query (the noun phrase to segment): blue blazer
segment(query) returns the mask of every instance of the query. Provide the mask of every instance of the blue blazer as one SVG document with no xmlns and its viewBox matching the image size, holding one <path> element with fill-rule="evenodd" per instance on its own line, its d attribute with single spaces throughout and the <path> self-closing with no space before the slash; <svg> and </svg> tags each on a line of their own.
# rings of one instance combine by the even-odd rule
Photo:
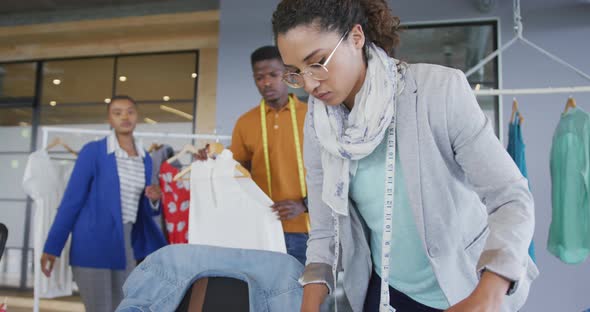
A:
<svg viewBox="0 0 590 312">
<path fill-rule="evenodd" d="M 80 152 L 56 216 L 48 235 L 43 252 L 57 256 L 60 255 L 70 233 L 72 233 L 70 256 L 70 264 L 74 266 L 121 270 L 125 269 L 126 263 L 120 190 L 120 185 L 115 154 L 107 154 L 107 138 L 84 145 Z M 151 217 L 161 212 L 155 211 L 150 206 L 149 199 L 142 194 L 140 198 L 137 219 L 133 226 L 131 241 L 136 259 L 142 259 L 167 244 L 163 234 Z M 152 161 L 147 152 L 144 161 L 146 186 L 151 184 Z"/>
</svg>

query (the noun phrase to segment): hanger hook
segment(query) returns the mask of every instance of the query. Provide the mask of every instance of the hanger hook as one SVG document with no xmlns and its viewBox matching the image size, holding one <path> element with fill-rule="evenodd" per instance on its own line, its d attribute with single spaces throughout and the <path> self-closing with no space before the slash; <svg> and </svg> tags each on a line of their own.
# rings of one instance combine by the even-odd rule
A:
<svg viewBox="0 0 590 312">
<path fill-rule="evenodd" d="M 219 141 L 219 136 L 217 132 L 217 127 L 216 129 L 215 127 L 213 132 L 215 136 L 215 142 L 218 143 L 219 143 L 220 139 Z"/>
</svg>

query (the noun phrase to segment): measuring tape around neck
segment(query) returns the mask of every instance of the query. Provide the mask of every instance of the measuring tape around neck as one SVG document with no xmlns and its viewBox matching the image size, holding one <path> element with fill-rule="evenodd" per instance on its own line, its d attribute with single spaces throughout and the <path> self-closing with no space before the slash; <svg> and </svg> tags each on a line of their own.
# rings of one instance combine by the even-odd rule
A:
<svg viewBox="0 0 590 312">
<path fill-rule="evenodd" d="M 395 187 L 395 171 L 396 149 L 396 134 L 395 123 L 393 120 L 386 131 L 387 139 L 386 164 L 384 203 L 384 217 L 382 242 L 381 251 L 381 280 L 380 295 L 379 312 L 394 312 L 396 311 L 390 304 L 389 284 L 390 258 L 393 222 L 394 193 Z M 340 224 L 338 215 L 333 212 L 332 215 L 334 224 L 335 236 L 335 254 L 334 261 L 332 265 L 332 273 L 335 281 L 337 281 L 340 252 Z M 338 305 L 337 298 L 334 297 L 335 312 L 338 312 Z"/>
<path fill-rule="evenodd" d="M 295 102 L 292 96 L 289 96 L 289 103 L 288 103 L 291 114 L 292 128 L 293 126 L 294 142 L 295 146 L 301 193 L 303 198 L 307 197 L 302 154 L 296 111 Z M 260 112 L 262 136 L 266 171 L 269 195 L 272 199 L 272 188 L 271 184 L 272 180 L 271 176 L 269 151 L 268 142 L 268 132 L 266 118 L 266 105 L 264 99 L 260 102 Z"/>
<path fill-rule="evenodd" d="M 380 305 L 379 312 L 391 312 L 396 310 L 390 306 L 389 285 L 390 259 L 393 221 L 394 194 L 395 188 L 395 172 L 396 150 L 396 135 L 395 122 L 392 121 L 387 131 L 387 149 L 386 160 L 384 206 L 383 232 L 381 254 L 381 286 Z"/>
<path fill-rule="evenodd" d="M 390 124 L 386 132 L 387 138 L 387 143 L 385 177 L 384 210 L 383 227 L 381 253 L 381 288 L 379 312 L 394 312 L 397 310 L 390 305 L 389 282 L 390 260 L 393 225 L 393 212 L 395 196 L 394 197 L 395 187 L 395 174 L 397 146 L 396 127 L 397 102 L 398 98 L 393 101 L 394 109 L 394 113 Z M 398 83 L 395 91 L 399 98 L 405 88 L 404 78 L 407 67 L 406 63 L 400 63 L 397 67 L 399 72 L 397 79 Z"/>
</svg>

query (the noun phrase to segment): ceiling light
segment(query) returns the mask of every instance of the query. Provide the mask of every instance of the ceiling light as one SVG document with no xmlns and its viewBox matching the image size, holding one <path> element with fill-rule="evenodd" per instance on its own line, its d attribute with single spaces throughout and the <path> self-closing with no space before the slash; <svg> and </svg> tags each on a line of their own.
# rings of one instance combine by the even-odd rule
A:
<svg viewBox="0 0 590 312">
<path fill-rule="evenodd" d="M 165 101 L 169 101 L 170 99 L 170 97 L 168 96 L 164 96 L 163 99 Z"/>
<path fill-rule="evenodd" d="M 187 119 L 189 120 L 193 120 L 193 116 L 192 115 L 179 110 L 165 105 L 160 105 L 160 109 L 165 111 Z"/>
<path fill-rule="evenodd" d="M 107 105 L 108 104 L 111 102 L 111 99 L 109 98 L 105 98 L 104 101 Z"/>
<path fill-rule="evenodd" d="M 60 85 L 61 84 L 61 80 L 59 79 L 54 79 L 53 82 L 54 85 Z"/>
<path fill-rule="evenodd" d="M 122 83 L 123 82 L 127 81 L 127 77 L 125 76 L 120 76 L 119 79 Z"/>
<path fill-rule="evenodd" d="M 57 102 L 55 101 L 51 101 L 48 103 L 52 106 L 56 106 L 57 104 Z"/>
<path fill-rule="evenodd" d="M 196 73 L 192 73 L 191 76 L 192 78 L 196 78 L 197 76 L 197 74 Z"/>
<path fill-rule="evenodd" d="M 145 119 L 144 117 L 144 121 L 149 124 L 157 124 L 157 121 L 154 120 L 146 117 Z"/>
</svg>

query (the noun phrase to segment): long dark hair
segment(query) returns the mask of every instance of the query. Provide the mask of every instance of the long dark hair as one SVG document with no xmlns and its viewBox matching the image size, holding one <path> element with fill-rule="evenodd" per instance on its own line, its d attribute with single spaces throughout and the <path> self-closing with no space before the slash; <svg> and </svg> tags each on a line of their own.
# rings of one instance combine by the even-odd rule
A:
<svg viewBox="0 0 590 312">
<path fill-rule="evenodd" d="M 323 31 L 336 31 L 342 35 L 356 24 L 360 24 L 365 34 L 366 42 L 372 42 L 393 57 L 395 48 L 399 42 L 399 30 L 400 21 L 398 17 L 393 15 L 385 0 L 283 0 L 278 5 L 272 17 L 273 32 L 275 37 L 301 25 L 311 25 L 316 26 Z"/>
</svg>

